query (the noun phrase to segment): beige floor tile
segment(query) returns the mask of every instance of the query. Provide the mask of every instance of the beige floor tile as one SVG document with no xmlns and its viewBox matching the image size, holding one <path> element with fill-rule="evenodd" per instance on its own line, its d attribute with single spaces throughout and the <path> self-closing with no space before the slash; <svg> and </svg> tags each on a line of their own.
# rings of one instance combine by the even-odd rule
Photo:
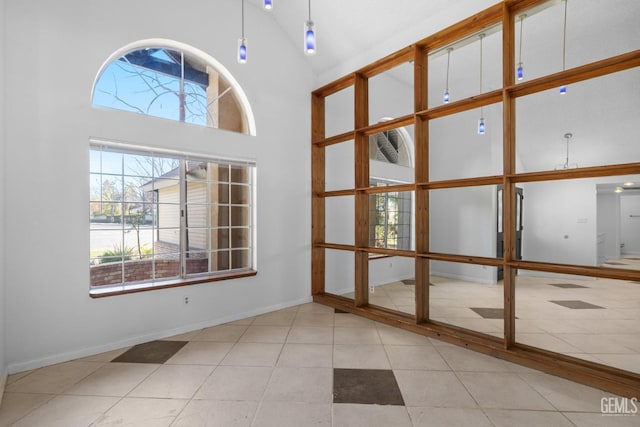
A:
<svg viewBox="0 0 640 427">
<path fill-rule="evenodd" d="M 202 330 L 203 329 L 198 329 L 196 330 L 181 334 L 172 336 L 167 338 L 163 338 L 164 341 L 190 341 L 196 337 Z"/>
<path fill-rule="evenodd" d="M 334 345 L 333 368 L 340 368 L 363 369 L 390 369 L 390 364 L 383 346 L 381 345 L 339 345 Z"/>
<path fill-rule="evenodd" d="M 592 354 L 602 353 L 617 354 L 634 353 L 634 351 L 613 339 L 606 336 L 590 334 L 554 334 L 554 336 L 564 341 L 580 350 L 580 352 Z"/>
<path fill-rule="evenodd" d="M 534 411 L 508 410 L 488 409 L 484 411 L 496 427 L 538 427 L 542 426 L 557 427 L 573 427 L 573 425 L 561 412 L 547 411 Z"/>
<path fill-rule="evenodd" d="M 339 327 L 346 328 L 344 327 L 363 328 L 371 328 L 375 327 L 375 322 L 369 319 L 364 318 L 350 313 L 336 313 L 334 317 L 334 326 Z"/>
<path fill-rule="evenodd" d="M 83 427 L 88 426 L 101 416 L 103 413 L 116 404 L 119 398 L 113 397 L 79 396 L 57 396 L 27 415 L 12 426 L 21 427 Z"/>
<path fill-rule="evenodd" d="M 551 351 L 562 353 L 582 353 L 582 351 L 564 341 L 549 334 L 539 334 L 517 333 L 516 338 L 516 342 Z"/>
<path fill-rule="evenodd" d="M 615 367 L 621 369 L 626 370 L 637 373 L 640 373 L 640 354 L 636 353 L 637 354 L 594 354 L 594 356 L 601 360 L 604 364 Z"/>
<path fill-rule="evenodd" d="M 232 326 L 241 325 L 247 326 L 252 324 L 255 319 L 255 317 L 247 317 L 249 318 L 245 318 L 230 322 L 223 324 Z"/>
<path fill-rule="evenodd" d="M 492 424 L 481 409 L 457 408 L 410 407 L 407 407 L 414 427 L 431 427 L 436 426 L 459 427 L 466 427 L 470 426 L 477 427 L 492 427 Z M 519 424 L 511 424 L 512 427 Z"/>
<path fill-rule="evenodd" d="M 4 427 L 10 425 L 55 397 L 55 395 L 49 394 L 37 394 L 15 393 L 4 393 L 2 401 L 2 406 L 0 406 L 0 426 Z"/>
<path fill-rule="evenodd" d="M 164 398 L 181 399 L 190 399 L 204 382 L 214 369 L 214 366 L 190 365 L 164 365 L 160 367 L 129 393 L 130 397 Z"/>
<path fill-rule="evenodd" d="M 7 378 L 6 382 L 6 386 L 7 386 L 14 383 L 24 377 L 30 374 L 36 370 L 28 370 L 26 371 L 25 371 L 9 375 Z"/>
<path fill-rule="evenodd" d="M 377 327 L 382 343 L 386 345 L 431 345 L 430 339 L 424 336 L 400 329 L 385 325 L 380 325 Z"/>
<path fill-rule="evenodd" d="M 381 344 L 381 340 L 376 328 L 348 328 L 336 327 L 334 330 L 334 344 L 349 344 L 353 345 L 360 344 Z"/>
<path fill-rule="evenodd" d="M 293 326 L 334 326 L 334 314 L 330 312 L 315 312 L 298 312 L 294 319 Z"/>
<path fill-rule="evenodd" d="M 283 344 L 257 343 L 236 343 L 220 364 L 230 366 L 264 366 L 271 367 L 275 366 L 281 351 Z"/>
<path fill-rule="evenodd" d="M 333 427 L 411 427 L 412 423 L 406 408 L 402 406 L 384 405 L 337 404 L 333 404 Z"/>
<path fill-rule="evenodd" d="M 120 397 L 124 396 L 151 374 L 161 365 L 136 363 L 108 363 L 103 366 L 67 390 L 64 394 L 103 396 L 111 396 Z"/>
<path fill-rule="evenodd" d="M 527 384 L 518 374 L 512 373 L 493 372 L 489 373 L 480 372 L 458 372 L 458 376 L 466 388 L 482 408 L 509 409 L 538 410 L 554 410 L 556 409 L 534 389 Z"/>
<path fill-rule="evenodd" d="M 172 427 L 249 427 L 254 417 L 258 404 L 257 402 L 244 402 L 197 400 L 192 399 L 172 425 Z"/>
<path fill-rule="evenodd" d="M 637 427 L 640 423 L 640 413 L 633 414 L 628 416 L 603 415 L 599 413 L 577 413 L 567 412 L 563 414 L 577 427 Z"/>
<path fill-rule="evenodd" d="M 331 307 L 316 303 L 309 303 L 307 304 L 303 304 L 298 307 L 298 313 L 323 313 L 327 314 L 330 313 L 334 313 L 335 309 Z"/>
<path fill-rule="evenodd" d="M 406 405 L 411 406 L 438 407 L 473 408 L 477 407 L 476 403 L 460 381 L 453 372 L 435 371 L 393 370 Z"/>
<path fill-rule="evenodd" d="M 91 427 L 123 426 L 148 427 L 169 427 L 174 420 L 187 403 L 187 400 L 173 399 L 129 398 L 124 398 L 97 420 Z"/>
<path fill-rule="evenodd" d="M 293 307 L 295 308 L 291 308 L 268 313 L 258 316 L 256 316 L 252 324 L 253 325 L 285 326 L 289 326 L 292 324 L 295 317 L 298 311 L 298 307 Z"/>
<path fill-rule="evenodd" d="M 333 361 L 333 346 L 321 344 L 285 344 L 278 360 L 277 367 L 324 367 L 328 368 L 332 367 Z"/>
<path fill-rule="evenodd" d="M 259 401 L 262 397 L 267 384 L 271 376 L 273 369 L 265 367 L 243 367 L 219 366 L 209 377 L 195 395 L 194 399 L 203 399 L 221 401 Z"/>
<path fill-rule="evenodd" d="M 545 373 L 537 372 L 536 373 L 520 374 L 523 379 L 557 409 L 561 411 L 582 412 L 595 412 L 600 413 L 601 409 L 601 399 L 604 397 L 612 397 L 612 394 Z"/>
<path fill-rule="evenodd" d="M 258 325 L 254 324 L 250 326 L 240 338 L 238 342 L 268 343 L 284 343 L 288 335 L 290 328 L 289 326 L 274 326 Z"/>
<path fill-rule="evenodd" d="M 386 351 L 392 368 L 395 370 L 399 369 L 420 370 L 450 370 L 449 366 L 434 347 L 430 346 L 385 346 Z"/>
<path fill-rule="evenodd" d="M 301 402 L 310 403 L 332 403 L 333 371 L 331 368 L 289 368 L 279 367 L 274 370 L 266 389 L 263 399 L 265 401 Z"/>
<path fill-rule="evenodd" d="M 453 370 L 458 371 L 485 372 L 508 372 L 510 369 L 510 365 L 499 359 L 476 352 L 457 346 L 449 345 L 447 346 L 436 346 L 438 351 L 446 362 Z"/>
<path fill-rule="evenodd" d="M 96 362 L 71 361 L 38 369 L 8 386 L 6 390 L 10 392 L 57 394 L 63 392 L 93 372 L 101 367 L 104 363 Z"/>
<path fill-rule="evenodd" d="M 228 342 L 237 342 L 238 340 L 244 333 L 249 326 L 247 325 L 230 325 L 227 324 L 204 329 L 191 340 L 196 341 L 205 341 Z"/>
<path fill-rule="evenodd" d="M 234 343 L 201 341 L 194 341 L 188 343 L 166 362 L 166 364 L 202 365 L 216 365 L 220 363 L 234 345 Z"/>
<path fill-rule="evenodd" d="M 333 336 L 334 332 L 332 327 L 303 327 L 293 326 L 291 329 L 287 338 L 287 343 L 322 344 L 333 344 Z"/>
<path fill-rule="evenodd" d="M 265 402 L 261 403 L 256 415 L 252 427 L 296 427 L 307 426 L 330 427 L 332 424 L 331 404 L 290 402 Z"/>
</svg>

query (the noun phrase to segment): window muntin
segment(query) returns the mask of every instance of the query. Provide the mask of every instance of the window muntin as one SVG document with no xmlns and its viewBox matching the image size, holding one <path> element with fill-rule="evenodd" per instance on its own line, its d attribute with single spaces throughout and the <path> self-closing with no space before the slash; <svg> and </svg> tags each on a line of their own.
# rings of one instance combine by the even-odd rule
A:
<svg viewBox="0 0 640 427">
<path fill-rule="evenodd" d="M 254 270 L 254 249 L 255 165 L 251 163 L 173 155 L 162 156 L 133 151 L 119 151 L 112 148 L 92 147 L 90 151 L 90 290 L 102 293 L 106 287 L 127 289 L 139 285 L 148 287 L 165 284 L 167 280 L 178 281 L 204 275 L 223 274 Z"/>
<path fill-rule="evenodd" d="M 196 54 L 194 49 L 190 49 L 177 43 L 166 43 L 174 46 L 150 45 L 129 49 L 106 65 L 101 72 L 95 84 L 93 94 L 93 105 L 111 108 L 174 120 L 182 122 L 234 131 L 246 134 L 254 134 L 252 114 L 247 108 L 243 93 L 238 93 L 237 83 L 230 81 L 227 72 L 206 59 Z"/>
<path fill-rule="evenodd" d="M 412 227 L 411 223 L 412 213 L 412 192 L 386 192 L 371 195 L 369 201 L 369 244 L 371 247 L 391 249 L 400 249 L 407 250 L 411 249 L 411 243 Z M 371 186 L 378 187 L 391 185 L 392 183 L 380 180 L 371 180 Z"/>
</svg>

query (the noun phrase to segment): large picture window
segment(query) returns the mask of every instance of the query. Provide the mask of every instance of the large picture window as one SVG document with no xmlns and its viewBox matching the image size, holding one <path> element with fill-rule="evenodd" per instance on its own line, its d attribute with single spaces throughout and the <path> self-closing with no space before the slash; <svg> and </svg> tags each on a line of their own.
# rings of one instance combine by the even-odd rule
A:
<svg viewBox="0 0 640 427">
<path fill-rule="evenodd" d="M 160 154 L 97 145 L 90 148 L 90 282 L 92 295 L 167 285 L 185 284 L 212 276 L 219 278 L 254 270 L 255 200 L 255 164 L 249 162 L 224 160 L 207 157 L 187 156 L 170 153 Z"/>
</svg>

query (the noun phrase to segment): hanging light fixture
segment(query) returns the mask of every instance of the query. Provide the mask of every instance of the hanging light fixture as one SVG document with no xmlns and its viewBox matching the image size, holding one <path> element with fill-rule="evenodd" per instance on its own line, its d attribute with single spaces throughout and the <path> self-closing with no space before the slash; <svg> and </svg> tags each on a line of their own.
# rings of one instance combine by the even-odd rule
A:
<svg viewBox="0 0 640 427">
<path fill-rule="evenodd" d="M 315 25 L 311 18 L 311 0 L 308 0 L 308 19 L 304 25 L 304 50 L 305 54 L 310 55 L 315 55 L 317 47 Z"/>
<path fill-rule="evenodd" d="M 240 39 L 238 39 L 238 52 L 237 59 L 240 64 L 245 64 L 247 61 L 247 39 L 245 38 L 244 25 L 244 0 L 241 0 L 242 8 L 242 34 Z"/>
<path fill-rule="evenodd" d="M 483 39 L 486 34 L 480 34 L 479 39 L 480 37 L 480 69 L 479 76 L 480 74 L 479 85 L 479 93 L 481 94 L 483 91 Z M 484 135 L 486 129 L 483 111 L 483 105 L 480 108 L 480 118 L 478 121 L 477 133 L 480 135 Z"/>
<path fill-rule="evenodd" d="M 449 87 L 449 81 L 450 59 L 450 55 L 453 49 L 454 48 L 448 48 L 447 51 L 447 63 L 446 76 L 446 80 L 445 91 L 443 95 L 443 102 L 447 104 L 450 100 Z"/>
<path fill-rule="evenodd" d="M 554 168 L 557 170 L 575 168 L 579 167 L 577 163 L 570 163 L 569 158 L 569 143 L 574 135 L 571 133 L 565 133 L 563 137 L 564 137 L 566 146 L 566 154 L 565 161 L 562 165 L 558 165 Z"/>
<path fill-rule="evenodd" d="M 272 10 L 273 6 L 272 0 L 264 0 L 263 5 L 264 9 L 268 11 Z"/>
<path fill-rule="evenodd" d="M 563 49 L 562 56 L 563 54 L 562 63 L 562 71 L 564 71 L 566 67 L 566 41 L 567 19 L 567 12 L 568 0 L 564 0 L 565 4 L 564 11 L 563 37 Z M 566 94 L 567 90 L 566 85 L 562 85 L 560 88 L 560 94 L 562 95 Z"/>
<path fill-rule="evenodd" d="M 522 14 L 519 18 L 520 18 L 520 28 L 519 51 L 519 57 L 518 66 L 516 72 L 516 77 L 518 81 L 519 81 L 523 80 L 524 76 L 523 71 L 522 52 L 523 28 L 523 21 L 526 16 L 526 14 Z"/>
</svg>

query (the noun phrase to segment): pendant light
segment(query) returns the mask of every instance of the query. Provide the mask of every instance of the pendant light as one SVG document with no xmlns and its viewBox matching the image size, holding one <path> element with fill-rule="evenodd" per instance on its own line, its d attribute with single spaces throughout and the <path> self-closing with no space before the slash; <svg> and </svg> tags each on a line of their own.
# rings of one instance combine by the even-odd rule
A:
<svg viewBox="0 0 640 427">
<path fill-rule="evenodd" d="M 445 91 L 443 95 L 443 102 L 447 104 L 450 100 L 449 87 L 449 81 L 450 59 L 450 55 L 453 49 L 454 48 L 448 48 L 447 51 L 447 63 L 446 76 L 446 80 Z"/>
<path fill-rule="evenodd" d="M 578 164 L 576 163 L 570 163 L 569 150 L 569 144 L 573 138 L 573 134 L 569 132 L 562 135 L 565 140 L 566 149 L 565 162 L 562 164 L 556 166 L 554 170 L 564 170 L 574 168 L 578 168 Z"/>
<path fill-rule="evenodd" d="M 264 0 L 263 5 L 264 9 L 268 11 L 272 10 L 273 6 L 272 0 Z"/>
<path fill-rule="evenodd" d="M 522 54 L 523 26 L 523 21 L 527 14 L 523 14 L 519 16 L 520 20 L 520 28 L 519 51 L 519 55 L 518 66 L 516 72 L 516 77 L 518 81 L 522 81 L 524 77 L 523 70 Z"/>
<path fill-rule="evenodd" d="M 480 37 L 480 69 L 479 93 L 482 94 L 483 88 L 483 39 L 486 34 L 480 34 L 479 39 Z M 486 129 L 483 111 L 483 105 L 480 108 L 480 119 L 478 120 L 478 124 L 477 133 L 480 135 L 484 135 Z"/>
<path fill-rule="evenodd" d="M 562 56 L 563 54 L 562 63 L 562 70 L 564 71 L 566 67 L 566 41 L 567 19 L 567 12 L 568 0 L 564 0 L 565 2 L 564 13 L 563 36 L 563 49 Z M 566 94 L 567 90 L 566 85 L 562 85 L 560 88 L 560 94 L 562 95 Z"/>
<path fill-rule="evenodd" d="M 240 64 L 245 64 L 247 61 L 247 39 L 245 38 L 244 25 L 244 0 L 241 0 L 242 8 L 242 34 L 240 39 L 238 39 L 238 52 L 237 59 Z"/>
<path fill-rule="evenodd" d="M 308 19 L 304 25 L 304 51 L 306 55 L 315 55 L 317 47 L 315 25 L 311 18 L 311 0 L 308 0 Z"/>
</svg>

